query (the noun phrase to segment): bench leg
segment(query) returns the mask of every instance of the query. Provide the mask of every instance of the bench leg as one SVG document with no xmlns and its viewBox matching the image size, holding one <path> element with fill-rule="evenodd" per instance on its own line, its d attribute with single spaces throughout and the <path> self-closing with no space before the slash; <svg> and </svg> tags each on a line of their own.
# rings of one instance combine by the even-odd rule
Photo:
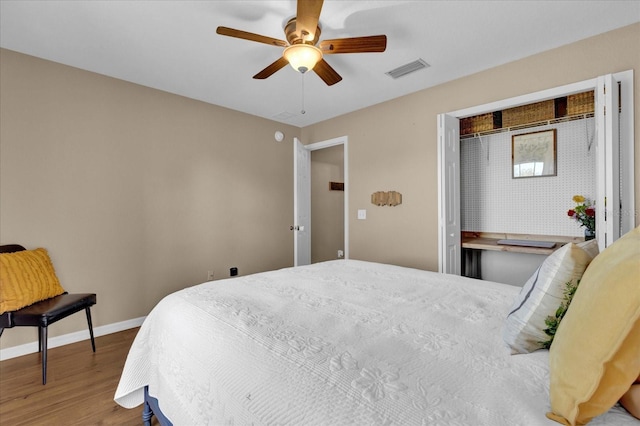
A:
<svg viewBox="0 0 640 426">
<path fill-rule="evenodd" d="M 90 308 L 88 307 L 84 310 L 86 310 L 86 314 L 88 326 L 90 334 L 91 342 L 94 354 L 96 350 L 95 345 L 94 335 L 92 325 L 92 321 L 91 317 Z"/>
<path fill-rule="evenodd" d="M 48 329 L 45 325 L 45 327 L 40 326 L 39 329 L 39 348 L 42 353 L 42 382 L 44 386 L 46 384 L 47 372 L 47 341 Z"/>
</svg>

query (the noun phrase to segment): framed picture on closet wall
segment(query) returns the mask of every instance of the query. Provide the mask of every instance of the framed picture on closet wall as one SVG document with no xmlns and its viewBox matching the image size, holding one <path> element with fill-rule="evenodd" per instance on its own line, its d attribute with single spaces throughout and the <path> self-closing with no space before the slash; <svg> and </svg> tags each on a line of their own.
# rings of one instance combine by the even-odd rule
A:
<svg viewBox="0 0 640 426">
<path fill-rule="evenodd" d="M 512 178 L 522 178 L 552 176 L 557 175 L 556 164 L 556 129 L 540 131 L 512 136 Z"/>
</svg>

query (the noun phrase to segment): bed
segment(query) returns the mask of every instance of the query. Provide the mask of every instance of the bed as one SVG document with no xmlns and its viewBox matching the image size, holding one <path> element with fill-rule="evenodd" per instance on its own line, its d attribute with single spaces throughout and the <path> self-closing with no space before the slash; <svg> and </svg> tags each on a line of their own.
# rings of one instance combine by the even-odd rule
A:
<svg viewBox="0 0 640 426">
<path fill-rule="evenodd" d="M 187 425 L 344 425 L 558 425 L 544 415 L 549 411 L 549 351 L 543 350 L 513 356 L 501 337 L 504 320 L 521 288 L 502 284 L 384 264 L 353 260 L 337 260 L 300 267 L 284 269 L 200 284 L 171 294 L 160 301 L 145 320 L 131 348 L 115 396 L 116 403 L 130 409 L 145 404 L 145 421 L 155 412 L 162 424 Z M 636 425 L 640 423 L 617 404 L 604 414 L 596 417 L 590 425 Z"/>
</svg>

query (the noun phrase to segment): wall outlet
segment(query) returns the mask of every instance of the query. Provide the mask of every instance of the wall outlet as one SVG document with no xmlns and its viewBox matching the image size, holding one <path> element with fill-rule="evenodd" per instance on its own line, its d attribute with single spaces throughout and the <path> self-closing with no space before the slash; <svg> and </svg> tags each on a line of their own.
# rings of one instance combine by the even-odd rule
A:
<svg viewBox="0 0 640 426">
<path fill-rule="evenodd" d="M 366 218 L 366 209 L 359 209 L 357 212 L 357 218 L 360 220 L 365 220 Z"/>
<path fill-rule="evenodd" d="M 207 281 L 213 281 L 214 279 L 214 272 L 213 270 L 209 270 L 208 272 L 207 270 Z"/>
<path fill-rule="evenodd" d="M 339 250 L 338 249 L 337 254 L 338 259 L 342 259 L 344 256 L 344 252 L 343 250 Z"/>
</svg>

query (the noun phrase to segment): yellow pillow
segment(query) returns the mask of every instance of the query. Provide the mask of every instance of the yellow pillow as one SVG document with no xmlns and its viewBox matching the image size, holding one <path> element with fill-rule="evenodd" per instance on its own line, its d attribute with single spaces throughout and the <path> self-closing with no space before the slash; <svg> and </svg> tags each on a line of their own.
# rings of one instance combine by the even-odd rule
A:
<svg viewBox="0 0 640 426">
<path fill-rule="evenodd" d="M 567 425 L 580 425 L 588 423 L 592 418 L 608 411 L 629 388 L 640 373 L 640 226 L 628 233 L 606 249 L 593 260 L 586 270 L 569 308 L 558 329 L 550 349 L 550 387 L 551 411 L 547 417 Z"/>
<path fill-rule="evenodd" d="M 51 297 L 64 293 L 46 249 L 39 248 L 34 250 L 28 250 L 12 253 L 6 253 L 0 254 L 0 314 L 9 311 L 13 311 Z"/>
</svg>

